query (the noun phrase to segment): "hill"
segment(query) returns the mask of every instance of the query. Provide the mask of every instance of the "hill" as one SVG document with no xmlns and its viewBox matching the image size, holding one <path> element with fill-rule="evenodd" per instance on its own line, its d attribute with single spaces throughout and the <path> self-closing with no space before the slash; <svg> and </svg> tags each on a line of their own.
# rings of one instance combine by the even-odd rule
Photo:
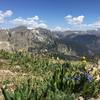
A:
<svg viewBox="0 0 100 100">
<path fill-rule="evenodd" d="M 15 28 L 7 30 L 0 30 L 0 49 L 5 49 L 10 51 L 14 50 L 18 50 L 23 49 L 30 52 L 35 53 L 47 53 L 60 54 L 66 56 L 64 55 L 79 56 L 85 56 L 92 57 L 97 55 L 98 57 L 100 54 L 100 30 L 81 31 L 66 31 L 62 32 L 58 31 L 51 31 L 47 29 L 39 28 L 34 29 L 30 30 L 23 26 L 20 26 Z"/>
</svg>

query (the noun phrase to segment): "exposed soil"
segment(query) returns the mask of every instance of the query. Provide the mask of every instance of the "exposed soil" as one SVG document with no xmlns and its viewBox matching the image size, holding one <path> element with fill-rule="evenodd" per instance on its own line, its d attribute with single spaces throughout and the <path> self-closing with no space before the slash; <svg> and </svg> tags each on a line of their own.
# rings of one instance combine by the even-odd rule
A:
<svg viewBox="0 0 100 100">
<path fill-rule="evenodd" d="M 9 70 L 0 70 L 0 88 L 2 87 L 2 83 L 4 79 L 5 80 L 9 79 L 13 77 L 15 77 L 15 75 L 17 75 Z M 1 89 L 0 89 L 0 96 L 0 100 L 4 100 Z"/>
</svg>

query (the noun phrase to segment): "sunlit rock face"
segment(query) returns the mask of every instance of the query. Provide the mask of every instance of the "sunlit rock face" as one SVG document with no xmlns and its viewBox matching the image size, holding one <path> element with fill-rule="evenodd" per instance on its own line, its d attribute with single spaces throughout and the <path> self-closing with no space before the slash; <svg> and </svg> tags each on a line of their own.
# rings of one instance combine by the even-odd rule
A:
<svg viewBox="0 0 100 100">
<path fill-rule="evenodd" d="M 32 53 L 37 52 L 46 52 L 61 53 L 65 55 L 72 55 L 85 56 L 89 56 L 100 55 L 100 30 L 96 31 L 95 30 L 87 31 L 66 31 L 62 32 L 58 31 L 51 31 L 47 29 L 40 28 L 32 29 L 27 29 L 27 27 L 22 26 L 7 30 L 0 29 L 0 49 L 11 50 L 15 50 L 24 49 L 28 51 L 31 51 Z"/>
<path fill-rule="evenodd" d="M 5 41 L 0 41 L 0 50 L 12 51 L 12 46 L 9 42 Z"/>
<path fill-rule="evenodd" d="M 11 51 L 12 50 L 12 46 L 9 41 L 9 31 L 7 30 L 0 30 L 0 50 L 4 49 L 3 50 Z"/>
<path fill-rule="evenodd" d="M 0 30 L 0 41 L 8 41 L 9 35 L 8 34 L 8 30 Z"/>
</svg>

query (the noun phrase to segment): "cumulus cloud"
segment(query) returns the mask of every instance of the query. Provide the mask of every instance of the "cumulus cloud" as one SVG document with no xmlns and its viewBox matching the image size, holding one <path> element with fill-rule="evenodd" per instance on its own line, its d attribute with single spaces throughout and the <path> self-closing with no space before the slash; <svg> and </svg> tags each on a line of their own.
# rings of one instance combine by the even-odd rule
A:
<svg viewBox="0 0 100 100">
<path fill-rule="evenodd" d="M 0 11 L 0 23 L 4 23 L 6 18 L 12 16 L 13 12 L 11 10 L 8 10 L 4 11 Z"/>
<path fill-rule="evenodd" d="M 88 23 L 84 23 L 84 18 L 86 17 L 82 15 L 78 16 L 75 17 L 71 15 L 68 15 L 64 17 L 64 18 L 67 23 L 67 24 L 71 25 L 71 27 L 70 25 L 71 29 L 78 30 L 95 30 L 100 28 L 100 20 L 87 24 Z"/>
<path fill-rule="evenodd" d="M 100 20 L 94 22 L 93 23 L 87 24 L 81 24 L 81 25 L 77 27 L 77 29 L 84 30 L 96 30 L 100 29 Z"/>
<path fill-rule="evenodd" d="M 7 18 L 10 17 L 14 14 L 13 13 L 12 10 L 1 11 L 0 9 L 0 27 L 9 28 L 13 26 L 21 26 L 21 25 L 25 26 L 29 29 L 37 28 L 39 27 L 44 28 L 48 28 L 48 27 L 46 23 L 42 20 L 41 20 L 39 16 L 27 17 L 29 18 L 18 17 L 14 19 L 9 18 L 11 19 Z M 84 23 L 84 19 L 85 17 L 84 15 L 76 16 L 68 15 L 64 17 L 65 21 L 67 22 L 67 26 L 71 28 L 64 28 L 59 26 L 53 27 L 55 28 L 50 28 L 49 26 L 49 30 L 50 29 L 54 31 L 58 31 L 73 30 L 87 30 L 100 29 L 100 20 L 98 20 L 94 22 L 87 24 L 88 23 Z"/>
<path fill-rule="evenodd" d="M 84 16 L 83 15 L 75 17 L 72 16 L 72 15 L 68 15 L 64 17 L 64 18 L 68 24 L 73 25 L 78 25 L 82 24 L 84 20 Z"/>
<path fill-rule="evenodd" d="M 97 21 L 90 25 L 96 28 L 100 28 L 100 20 Z"/>
<path fill-rule="evenodd" d="M 9 22 L 16 26 L 18 26 L 22 25 L 27 26 L 27 28 L 31 29 L 39 27 L 46 28 L 47 28 L 47 26 L 44 22 L 40 20 L 39 16 L 36 16 L 28 18 L 24 18 L 20 17 L 12 20 Z"/>
</svg>

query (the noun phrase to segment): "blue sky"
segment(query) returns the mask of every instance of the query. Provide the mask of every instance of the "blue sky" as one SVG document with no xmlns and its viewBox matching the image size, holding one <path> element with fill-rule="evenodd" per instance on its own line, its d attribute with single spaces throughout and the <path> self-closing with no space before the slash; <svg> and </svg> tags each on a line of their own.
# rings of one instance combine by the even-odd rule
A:
<svg viewBox="0 0 100 100">
<path fill-rule="evenodd" d="M 10 15 L 1 17 L 2 20 L 1 21 L 0 26 L 2 27 L 16 26 L 21 24 L 22 22 L 22 25 L 26 25 L 27 24 L 30 28 L 30 26 L 34 27 L 36 26 L 49 28 L 62 29 L 70 29 L 68 28 L 75 29 L 82 29 L 99 28 L 100 24 L 100 12 L 99 14 L 100 6 L 100 0 L 0 0 L 0 11 L 2 11 L 1 14 L 2 15 L 6 13 L 9 13 L 10 10 Z"/>
</svg>

